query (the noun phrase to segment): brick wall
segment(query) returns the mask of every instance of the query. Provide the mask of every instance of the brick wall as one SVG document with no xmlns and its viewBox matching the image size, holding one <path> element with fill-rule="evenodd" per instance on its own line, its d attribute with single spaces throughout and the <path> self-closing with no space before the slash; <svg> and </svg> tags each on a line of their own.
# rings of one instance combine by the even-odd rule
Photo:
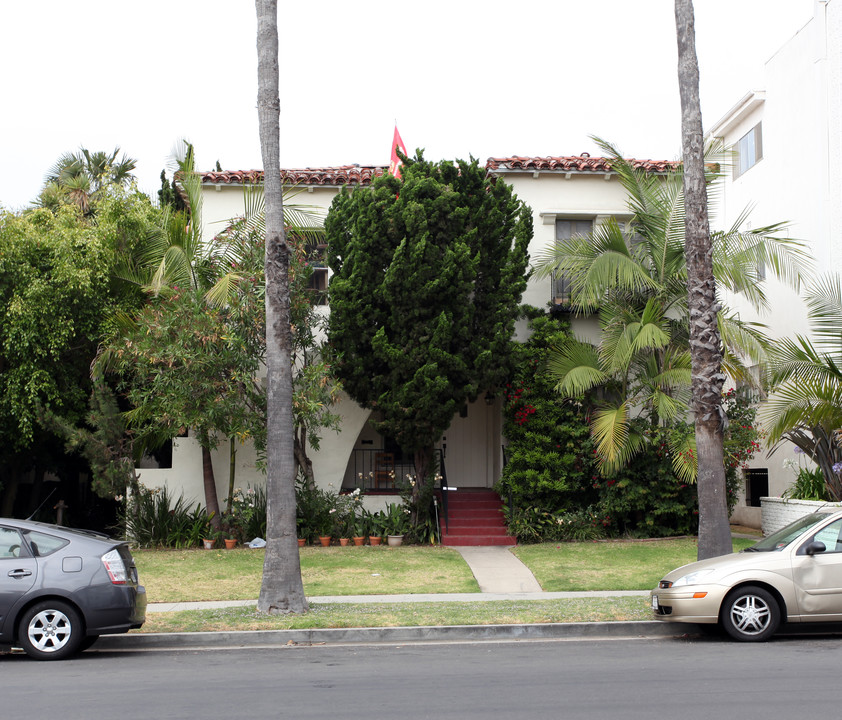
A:
<svg viewBox="0 0 842 720">
<path fill-rule="evenodd" d="M 842 503 L 823 502 L 786 499 L 774 497 L 765 497 L 761 499 L 762 517 L 762 535 L 767 536 L 803 516 L 811 513 L 821 508 L 827 508 L 828 513 L 842 507 Z"/>
</svg>

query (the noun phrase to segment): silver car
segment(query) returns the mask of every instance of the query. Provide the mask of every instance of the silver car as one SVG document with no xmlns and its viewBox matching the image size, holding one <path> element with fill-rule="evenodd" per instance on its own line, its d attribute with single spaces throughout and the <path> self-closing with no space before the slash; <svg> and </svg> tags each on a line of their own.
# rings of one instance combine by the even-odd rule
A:
<svg viewBox="0 0 842 720">
<path fill-rule="evenodd" d="M 842 512 L 828 513 L 819 512 L 805 516 L 741 552 L 688 564 L 667 574 L 650 593 L 651 605 L 656 619 L 664 621 L 708 624 L 719 623 L 732 638 L 742 641 L 761 641 L 770 638 L 782 623 L 831 622 L 842 621 Z"/>
<path fill-rule="evenodd" d="M 23 520 L 0 519 L 0 644 L 21 647 L 31 657 L 46 660 L 59 660 L 90 647 L 101 634 L 123 633 L 141 626 L 145 620 L 146 591 L 138 582 L 137 570 L 127 544 L 100 534 Z"/>
</svg>

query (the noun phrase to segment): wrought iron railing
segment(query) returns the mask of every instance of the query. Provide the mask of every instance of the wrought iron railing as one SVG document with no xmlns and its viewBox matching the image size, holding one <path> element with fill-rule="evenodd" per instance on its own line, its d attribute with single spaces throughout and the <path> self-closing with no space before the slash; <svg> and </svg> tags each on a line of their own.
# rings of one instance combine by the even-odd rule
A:
<svg viewBox="0 0 842 720">
<path fill-rule="evenodd" d="M 415 471 L 411 455 L 379 449 L 354 449 L 351 461 L 348 465 L 342 485 L 342 490 L 353 490 L 358 488 L 363 492 L 380 491 L 388 491 L 399 492 L 402 482 L 406 480 L 407 476 L 414 477 Z M 444 475 L 444 460 L 442 450 L 438 449 L 434 451 L 434 460 L 437 464 L 439 474 Z"/>
</svg>

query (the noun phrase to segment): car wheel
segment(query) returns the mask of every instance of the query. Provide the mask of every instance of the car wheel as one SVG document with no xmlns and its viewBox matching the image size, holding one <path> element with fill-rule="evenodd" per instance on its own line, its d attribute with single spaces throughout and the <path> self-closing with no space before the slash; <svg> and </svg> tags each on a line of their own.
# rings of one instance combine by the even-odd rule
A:
<svg viewBox="0 0 842 720">
<path fill-rule="evenodd" d="M 29 656 L 41 660 L 58 660 L 63 659 L 77 652 L 84 639 L 82 621 L 77 611 L 66 603 L 59 601 L 45 601 L 35 605 L 25 612 L 20 621 L 18 632 L 18 643 Z"/>
<path fill-rule="evenodd" d="M 780 623 L 780 608 L 774 597 L 767 591 L 759 587 L 746 586 L 733 591 L 726 599 L 721 610 L 721 622 L 726 632 L 734 639 L 741 641 L 765 641 L 775 633 Z"/>
</svg>

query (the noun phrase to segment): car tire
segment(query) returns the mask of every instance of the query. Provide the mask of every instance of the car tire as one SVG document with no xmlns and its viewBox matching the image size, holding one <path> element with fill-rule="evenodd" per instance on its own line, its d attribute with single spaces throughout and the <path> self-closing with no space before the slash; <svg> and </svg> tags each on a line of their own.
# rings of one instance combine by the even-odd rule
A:
<svg viewBox="0 0 842 720">
<path fill-rule="evenodd" d="M 73 607 L 63 601 L 51 600 L 38 603 L 27 610 L 21 618 L 18 628 L 18 643 L 29 656 L 41 660 L 58 660 L 66 658 L 76 653 L 85 639 L 83 624 L 79 614 Z"/>
<path fill-rule="evenodd" d="M 762 588 L 754 586 L 745 586 L 735 590 L 727 596 L 722 608 L 720 618 L 722 626 L 731 638 L 745 642 L 759 642 L 767 640 L 776 632 L 780 623 L 781 613 L 778 603 L 771 593 Z"/>
</svg>

